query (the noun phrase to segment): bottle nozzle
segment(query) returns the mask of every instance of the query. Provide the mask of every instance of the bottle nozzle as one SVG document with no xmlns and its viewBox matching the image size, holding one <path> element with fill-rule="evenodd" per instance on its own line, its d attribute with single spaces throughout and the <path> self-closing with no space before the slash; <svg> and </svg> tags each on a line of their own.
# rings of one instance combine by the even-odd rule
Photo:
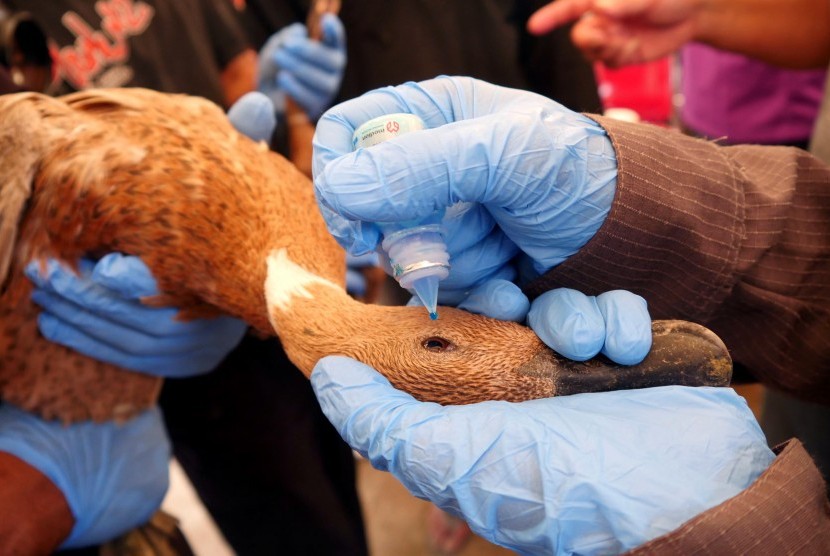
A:
<svg viewBox="0 0 830 556">
<path fill-rule="evenodd" d="M 437 310 L 437 301 L 439 278 L 436 276 L 428 276 L 413 281 L 411 287 L 421 302 L 427 310 L 431 319 L 435 321 L 438 317 Z"/>
<path fill-rule="evenodd" d="M 437 301 L 439 282 L 449 275 L 449 256 L 442 238 L 439 225 L 434 224 L 411 228 L 392 233 L 384 238 L 382 246 L 388 256 L 393 275 L 402 287 L 416 294 L 427 309 L 432 320 L 437 319 Z"/>
</svg>

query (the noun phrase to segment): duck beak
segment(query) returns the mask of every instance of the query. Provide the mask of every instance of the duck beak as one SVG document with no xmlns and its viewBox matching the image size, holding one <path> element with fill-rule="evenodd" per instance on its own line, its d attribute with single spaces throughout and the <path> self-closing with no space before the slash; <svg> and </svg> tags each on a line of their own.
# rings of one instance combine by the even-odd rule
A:
<svg viewBox="0 0 830 556">
<path fill-rule="evenodd" d="M 732 373 L 732 360 L 725 345 L 720 338 L 707 328 L 690 322 L 677 320 L 653 321 L 652 327 L 653 337 L 652 347 L 646 358 L 639 364 L 628 366 L 617 364 L 602 356 L 583 362 L 569 360 L 550 350 L 544 350 L 519 369 L 520 373 L 537 377 L 549 377 L 553 382 L 553 391 L 556 396 L 581 393 L 643 388 L 670 385 L 697 386 L 729 386 Z"/>
</svg>

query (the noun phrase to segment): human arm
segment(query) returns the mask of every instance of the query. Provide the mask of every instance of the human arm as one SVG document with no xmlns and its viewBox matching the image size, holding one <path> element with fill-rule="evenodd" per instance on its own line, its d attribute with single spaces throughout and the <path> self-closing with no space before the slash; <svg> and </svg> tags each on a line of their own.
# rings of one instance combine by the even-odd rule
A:
<svg viewBox="0 0 830 556">
<path fill-rule="evenodd" d="M 147 521 L 158 508 L 167 489 L 170 447 L 158 408 L 151 409 L 124 423 L 95 423 L 87 421 L 67 425 L 53 421 L 46 421 L 6 403 L 0 406 L 0 469 L 4 474 L 3 502 L 0 506 L 0 542 L 4 553 L 50 553 L 60 545 L 65 548 L 93 545 L 108 540 Z M 36 534 L 26 529 L 30 524 L 50 524 Z"/>
<path fill-rule="evenodd" d="M 328 357 L 319 362 L 310 379 L 323 409 L 345 440 L 379 469 L 391 472 L 414 494 L 466 519 L 476 534 L 524 554 L 581 553 L 617 553 L 673 530 L 688 519 L 743 491 L 774 458 L 745 402 L 729 389 L 670 387 L 544 399 L 516 404 L 498 402 L 446 407 L 418 401 L 390 387 L 387 380 L 363 364 L 341 357 Z"/>
<path fill-rule="evenodd" d="M 696 41 L 761 59 L 769 63 L 794 68 L 825 67 L 830 59 L 830 5 L 824 0 L 798 0 L 788 3 L 765 0 L 557 0 L 537 11 L 528 22 L 530 32 L 539 34 L 576 20 L 572 33 L 572 40 L 588 57 L 615 66 L 644 62 L 670 54 L 688 41 Z"/>
</svg>

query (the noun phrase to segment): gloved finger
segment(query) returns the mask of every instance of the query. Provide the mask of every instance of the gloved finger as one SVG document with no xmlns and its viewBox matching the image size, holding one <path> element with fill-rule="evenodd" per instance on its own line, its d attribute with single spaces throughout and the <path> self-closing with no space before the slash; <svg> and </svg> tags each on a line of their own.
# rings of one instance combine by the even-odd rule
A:
<svg viewBox="0 0 830 556">
<path fill-rule="evenodd" d="M 292 71 L 303 72 L 313 69 L 329 74 L 340 73 L 345 66 L 346 62 L 345 52 L 329 46 L 323 43 L 304 38 L 292 38 L 284 43 L 283 47 L 275 53 L 274 59 L 280 69 Z"/>
<path fill-rule="evenodd" d="M 528 317 L 528 323 L 537 335 L 550 347 L 567 358 L 579 361 L 590 359 L 600 352 L 604 345 L 606 336 L 605 321 L 594 297 L 587 296 L 575 290 L 564 288 L 560 288 L 546 292 L 532 302 Z"/>
<path fill-rule="evenodd" d="M 47 339 L 100 361 L 135 371 L 163 377 L 182 377 L 196 375 L 211 371 L 241 339 L 247 327 L 239 320 L 227 318 L 227 331 L 221 335 L 221 340 L 206 341 L 201 337 L 184 337 L 190 341 L 191 349 L 179 351 L 173 342 L 168 342 L 164 339 L 153 338 L 146 344 L 131 346 L 128 350 L 122 349 L 123 341 L 112 343 L 112 337 L 98 338 L 86 334 L 80 329 L 70 326 L 47 314 L 41 314 L 38 318 L 39 329 Z M 166 349 L 171 353 L 160 353 L 159 344 Z"/>
<path fill-rule="evenodd" d="M 352 151 L 352 137 L 355 130 L 364 123 L 376 117 L 394 113 L 406 112 L 415 114 L 424 119 L 428 128 L 442 125 L 448 121 L 447 117 L 442 115 L 440 110 L 436 110 L 437 103 L 432 105 L 432 110 L 428 109 L 430 95 L 423 91 L 420 84 L 411 84 L 412 90 L 393 87 L 379 89 L 337 105 L 325 112 L 318 122 L 313 143 L 314 151 L 312 170 L 316 179 L 330 162 Z M 423 111 L 414 109 L 424 105 Z"/>
<path fill-rule="evenodd" d="M 94 267 L 95 263 L 88 259 L 79 259 L 77 265 L 77 273 L 67 264 L 55 259 L 50 258 L 45 260 L 36 260 L 30 261 L 24 269 L 24 273 L 27 277 L 36 287 L 41 288 L 48 287 L 53 276 L 61 278 L 67 276 L 88 281 Z"/>
<path fill-rule="evenodd" d="M 496 279 L 487 282 L 471 290 L 466 299 L 456 306 L 460 309 L 502 320 L 518 322 L 524 321 L 530 308 L 530 301 L 517 285 L 508 280 Z"/>
<path fill-rule="evenodd" d="M 91 281 L 74 275 L 69 271 L 60 270 L 54 273 L 32 293 L 32 300 L 49 312 L 64 315 L 76 313 L 79 320 L 89 315 L 94 315 L 108 322 L 137 330 L 146 330 L 150 322 L 153 333 L 159 335 L 174 334 L 181 328 L 181 324 L 174 319 L 179 310 L 172 308 L 159 308 L 147 307 L 137 300 L 122 297 L 121 293 L 114 292 Z"/>
<path fill-rule="evenodd" d="M 454 288 L 447 287 L 444 283 L 446 280 L 441 282 L 438 295 L 438 302 L 442 305 L 458 306 L 463 303 L 474 289 L 488 282 L 497 280 L 513 282 L 516 273 L 514 268 L 510 265 L 504 265 L 488 275 L 484 276 L 479 275 L 479 281 L 467 284 L 462 287 Z"/>
<path fill-rule="evenodd" d="M 339 17 L 332 13 L 324 13 L 320 20 L 320 24 L 322 31 L 322 37 L 321 42 L 331 48 L 341 51 L 345 51 L 346 45 L 346 35 L 345 28 Z"/>
<path fill-rule="evenodd" d="M 596 301 L 605 322 L 606 333 L 605 344 L 601 352 L 615 362 L 625 365 L 632 365 L 641 362 L 646 356 L 651 348 L 652 340 L 651 318 L 644 298 L 625 290 L 614 290 L 598 295 Z"/>
<path fill-rule="evenodd" d="M 496 223 L 492 216 L 486 208 L 480 204 L 460 202 L 447 207 L 441 223 L 443 234 L 449 253 L 457 253 L 473 247 L 493 232 L 496 227 Z"/>
<path fill-rule="evenodd" d="M 336 92 L 339 86 L 340 78 L 315 69 L 305 70 L 300 74 L 286 70 L 281 70 L 277 77 L 278 87 L 282 89 L 302 107 L 312 118 L 316 118 Z"/>
<path fill-rule="evenodd" d="M 91 277 L 93 282 L 128 299 L 138 299 L 142 297 L 155 295 L 159 293 L 156 281 L 151 271 L 140 258 L 116 253 L 110 253 L 101 258 L 95 265 Z"/>
<path fill-rule="evenodd" d="M 441 101 L 434 99 L 430 88 L 444 89 L 443 100 L 450 105 L 455 94 L 464 97 L 469 96 L 459 84 L 471 88 L 474 80 L 463 78 L 441 78 L 421 83 L 410 83 L 397 87 L 379 89 L 330 109 L 318 121 L 313 142 L 314 152 L 312 168 L 315 179 L 315 190 L 319 187 L 316 181 L 331 161 L 352 151 L 352 136 L 356 128 L 372 118 L 396 112 L 409 112 L 421 116 L 430 127 L 441 125 L 457 117 L 462 117 L 470 111 L 460 106 L 441 106 Z M 318 202 L 330 232 L 343 247 L 356 254 L 373 250 L 378 242 L 379 232 L 374 224 L 345 218 L 325 202 L 318 193 Z M 493 103 L 481 102 L 487 107 Z"/>
<path fill-rule="evenodd" d="M 33 293 L 40 295 L 38 291 L 56 295 L 52 296 L 35 296 L 34 299 L 46 304 L 54 299 L 61 298 L 85 310 L 113 318 L 120 316 L 126 317 L 128 321 L 136 318 L 133 309 L 142 307 L 140 303 L 132 298 L 125 299 L 121 293 L 114 292 L 92 281 L 92 276 L 78 276 L 70 269 L 55 261 L 51 260 L 47 262 L 45 276 L 36 271 L 37 265 L 28 265 L 26 273 L 39 289 Z M 136 275 L 134 285 L 140 290 L 149 291 L 145 286 L 152 285 L 155 289 L 155 283 L 150 275 L 150 283 L 141 284 L 142 276 Z M 124 288 L 130 291 L 130 286 Z M 137 319 L 136 323 L 143 322 Z M 140 317 L 146 317 L 145 313 Z M 129 281 L 129 277 L 124 278 Z"/>
<path fill-rule="evenodd" d="M 281 52 L 280 57 L 285 59 L 285 63 L 281 68 L 277 76 L 277 85 L 288 93 L 293 98 L 301 100 L 308 96 L 319 102 L 325 102 L 332 98 L 339 88 L 341 77 L 339 73 L 325 70 L 312 66 L 304 65 L 293 59 L 293 55 L 288 52 Z"/>
<path fill-rule="evenodd" d="M 420 422 L 440 415 L 444 411 L 440 405 L 432 403 L 421 403 L 408 394 L 395 389 L 385 377 L 370 367 L 351 358 L 340 356 L 327 356 L 318 361 L 311 375 L 311 383 L 323 411 L 347 443 L 370 461 L 377 469 L 386 470 L 396 448 L 394 438 L 405 422 Z"/>
<path fill-rule="evenodd" d="M 257 76 L 258 83 L 257 88 L 262 92 L 268 95 L 274 105 L 277 112 L 284 112 L 284 93 L 276 88 L 276 76 L 279 68 L 274 59 L 275 54 L 284 44 L 286 40 L 297 37 L 307 37 L 306 27 L 300 23 L 295 23 L 278 31 L 271 36 L 260 50 L 258 55 Z"/>
<path fill-rule="evenodd" d="M 267 70 L 275 74 L 274 63 L 273 57 L 280 48 L 289 40 L 307 37 L 307 28 L 301 23 L 294 23 L 281 29 L 269 37 L 259 52 L 259 61 L 260 71 Z"/>
<path fill-rule="evenodd" d="M 269 141 L 276 126 L 275 107 L 269 98 L 260 92 L 253 91 L 245 94 L 235 102 L 228 112 L 229 120 L 236 130 L 255 141 Z"/>
<path fill-rule="evenodd" d="M 46 291 L 40 290 L 32 293 L 32 300 L 39 305 L 48 308 L 39 315 L 39 327 L 45 338 L 68 347 L 79 348 L 74 339 L 76 333 L 83 333 L 83 338 L 92 340 L 97 344 L 105 344 L 125 353 L 140 356 L 191 353 L 200 349 L 206 338 L 219 339 L 229 334 L 236 335 L 239 329 L 246 327 L 240 320 L 229 317 L 221 317 L 184 322 L 173 320 L 178 312 L 173 309 L 154 309 L 136 306 L 136 311 L 143 312 L 147 317 L 145 322 L 136 321 L 139 328 L 128 326 L 100 316 Z"/>
<path fill-rule="evenodd" d="M 508 238 L 499 232 L 494 232 L 472 247 L 461 252 L 450 252 L 450 275 L 441 282 L 441 288 L 448 289 L 466 289 L 497 277 L 512 281 L 515 277 L 515 270 L 510 262 L 519 251 L 518 247 Z"/>
</svg>

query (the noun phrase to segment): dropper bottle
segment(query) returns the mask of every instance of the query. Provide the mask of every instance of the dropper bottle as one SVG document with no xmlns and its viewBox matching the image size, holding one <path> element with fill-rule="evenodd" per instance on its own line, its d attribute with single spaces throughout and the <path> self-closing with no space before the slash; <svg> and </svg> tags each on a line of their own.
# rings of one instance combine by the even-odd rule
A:
<svg viewBox="0 0 830 556">
<path fill-rule="evenodd" d="M 383 236 L 381 246 L 388 259 L 394 277 L 402 287 L 415 294 L 428 311 L 431 319 L 438 319 L 437 308 L 438 283 L 449 275 L 449 257 L 442 233 L 441 221 L 444 210 L 435 213 L 426 218 L 414 221 L 377 224 Z M 408 132 L 425 129 L 425 125 L 422 119 L 415 115 L 406 113 L 395 113 L 372 119 L 363 124 L 354 132 L 352 143 L 354 149 L 367 148 Z"/>
</svg>

